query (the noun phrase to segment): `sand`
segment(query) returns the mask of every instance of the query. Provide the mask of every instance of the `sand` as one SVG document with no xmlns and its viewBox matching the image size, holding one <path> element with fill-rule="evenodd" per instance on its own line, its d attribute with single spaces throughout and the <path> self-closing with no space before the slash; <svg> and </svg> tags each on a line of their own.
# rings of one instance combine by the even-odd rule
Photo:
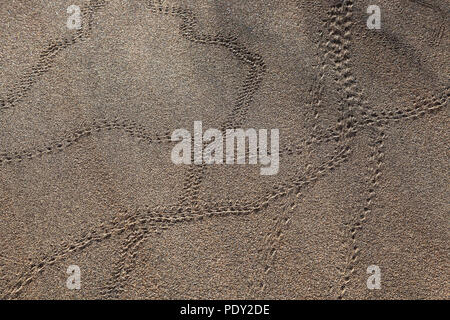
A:
<svg viewBox="0 0 450 320">
<path fill-rule="evenodd" d="M 367 29 L 369 0 L 197 1 L 82 0 L 78 1 L 10 0 L 0 5 L 0 297 L 4 299 L 449 299 L 449 126 L 450 62 L 449 1 L 376 0 L 381 10 L 381 30 Z M 194 121 L 202 121 L 204 128 L 280 129 L 280 167 L 277 175 L 260 176 L 260 165 L 176 165 L 171 162 L 171 133 L 178 128 L 192 129 Z M 82 29 L 67 29 L 67 6 L 78 4 L 82 12 Z M 68 289 L 66 269 L 73 264 L 80 268 L 81 289 Z M 369 289 L 367 267 L 377 265 L 381 271 L 380 289 Z"/>
</svg>

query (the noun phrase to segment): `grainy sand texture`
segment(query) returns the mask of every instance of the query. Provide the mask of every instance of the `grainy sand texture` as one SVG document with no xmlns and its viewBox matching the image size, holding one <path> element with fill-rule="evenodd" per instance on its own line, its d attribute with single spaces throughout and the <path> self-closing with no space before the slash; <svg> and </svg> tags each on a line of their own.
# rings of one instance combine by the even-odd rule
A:
<svg viewBox="0 0 450 320">
<path fill-rule="evenodd" d="M 0 0 L 0 299 L 450 299 L 449 97 L 450 88 L 449 0 L 169 0 L 165 1 L 139 0 Z M 204 129 L 279 129 L 279 173 L 272 175 L 260 175 L 261 164 L 176 165 L 171 161 L 172 132 L 183 127 L 192 132 L 194 121 L 202 121 Z M 368 29 L 369 5 L 378 5 L 381 11 L 381 29 Z M 81 29 L 67 27 L 69 5 L 80 7 Z M 368 266 L 378 266 L 380 288 L 368 286 Z M 80 289 L 71 288 L 72 278 L 79 269 Z"/>
</svg>

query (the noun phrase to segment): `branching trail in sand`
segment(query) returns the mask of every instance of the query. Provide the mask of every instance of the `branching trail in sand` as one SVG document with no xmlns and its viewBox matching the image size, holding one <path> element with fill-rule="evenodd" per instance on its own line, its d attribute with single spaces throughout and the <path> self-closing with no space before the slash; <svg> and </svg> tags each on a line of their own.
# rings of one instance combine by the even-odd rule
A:
<svg viewBox="0 0 450 320">
<path fill-rule="evenodd" d="M 4 97 L 0 97 L 0 111 L 16 107 L 26 96 L 36 82 L 40 79 L 42 75 L 49 71 L 55 63 L 58 56 L 65 50 L 76 44 L 86 40 L 91 36 L 93 21 L 95 14 L 107 4 L 107 1 L 101 0 L 91 0 L 89 3 L 81 8 L 82 15 L 87 17 L 87 22 L 82 28 L 77 30 L 72 36 L 52 41 L 44 50 L 42 50 L 36 63 L 32 66 L 30 71 L 21 76 L 19 82 L 11 87 L 9 93 Z"/>
<path fill-rule="evenodd" d="M 371 150 L 367 165 L 367 191 L 363 211 L 354 214 L 343 251 L 345 267 L 340 280 L 340 287 L 334 290 L 337 299 L 345 299 L 349 283 L 355 271 L 354 267 L 360 251 L 357 236 L 367 216 L 372 213 L 384 165 L 386 132 L 385 127 L 390 124 L 414 119 L 434 113 L 447 107 L 450 91 L 450 87 L 446 86 L 438 92 L 418 99 L 410 105 L 400 108 L 390 108 L 390 112 L 376 111 L 364 99 L 351 68 L 352 15 L 353 1 L 347 0 L 330 8 L 318 48 L 322 54 L 318 70 L 318 84 L 312 91 L 312 105 L 316 108 L 322 108 L 320 79 L 324 77 L 323 69 L 329 68 L 335 73 L 341 99 L 338 107 L 340 116 L 336 124 L 329 128 L 314 127 L 312 135 L 305 140 L 289 142 L 281 147 L 280 156 L 294 156 L 307 152 L 307 158 L 313 151 L 313 147 L 328 142 L 334 142 L 334 152 L 326 156 L 326 160 L 316 166 L 309 164 L 304 168 L 300 168 L 288 181 L 274 185 L 270 191 L 251 201 L 228 201 L 208 203 L 200 199 L 199 188 L 206 170 L 205 166 L 193 166 L 188 170 L 183 195 L 179 202 L 171 206 L 148 207 L 144 205 L 132 212 L 119 212 L 113 220 L 93 229 L 86 235 L 70 243 L 64 243 L 57 249 L 31 264 L 18 280 L 2 293 L 2 299 L 17 298 L 29 284 L 37 278 L 47 266 L 51 266 L 74 253 L 83 250 L 96 242 L 101 242 L 125 234 L 115 266 L 115 271 L 101 292 L 102 297 L 117 298 L 124 292 L 141 246 L 150 236 L 159 234 L 174 224 L 199 222 L 209 219 L 230 216 L 256 215 L 276 201 L 282 201 L 280 212 L 270 233 L 265 236 L 261 256 L 261 277 L 254 285 L 254 291 L 264 293 L 268 287 L 266 276 L 272 269 L 281 240 L 306 188 L 312 188 L 315 182 L 351 159 L 351 141 L 361 130 L 369 130 L 370 138 L 368 144 Z M 194 43 L 220 46 L 226 49 L 246 66 L 247 72 L 236 102 L 221 129 L 240 127 L 245 118 L 265 73 L 265 62 L 259 54 L 249 52 L 234 36 L 211 35 L 205 34 L 199 29 L 195 14 L 189 9 L 154 1 L 145 1 L 152 14 L 165 14 L 181 20 L 180 33 L 184 38 Z M 64 150 L 88 136 L 101 131 L 117 130 L 149 143 L 171 144 L 169 133 L 154 133 L 143 125 L 123 119 L 100 119 L 65 136 L 45 144 L 39 149 L 0 153 L 0 167 L 38 158 L 46 154 Z M 26 73 L 6 97 L 0 99 L 0 110 L 17 107 L 36 81 L 55 63 L 59 52 L 85 39 L 90 35 L 95 12 L 106 5 L 108 1 L 92 1 L 82 9 L 89 17 L 87 26 L 70 38 L 57 40 L 42 52 L 31 72 Z"/>
</svg>

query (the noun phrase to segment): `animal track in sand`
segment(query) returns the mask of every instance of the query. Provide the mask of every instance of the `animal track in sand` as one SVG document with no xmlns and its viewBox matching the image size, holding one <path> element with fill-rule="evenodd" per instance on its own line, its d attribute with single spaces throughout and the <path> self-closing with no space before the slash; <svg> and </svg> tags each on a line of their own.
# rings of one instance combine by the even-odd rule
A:
<svg viewBox="0 0 450 320">
<path fill-rule="evenodd" d="M 201 221 L 209 218 L 230 215 L 244 215 L 255 214 L 267 207 L 269 203 L 282 198 L 288 199 L 271 235 L 264 244 L 263 259 L 265 261 L 262 267 L 264 273 L 270 272 L 271 264 L 275 262 L 277 242 L 286 227 L 304 188 L 311 185 L 321 177 L 332 171 L 351 157 L 350 141 L 359 131 L 368 128 L 375 128 L 375 133 L 371 142 L 372 150 L 369 161 L 369 188 L 366 200 L 367 205 L 350 230 L 351 244 L 352 248 L 347 265 L 348 270 L 342 276 L 342 286 L 337 298 L 345 298 L 347 285 L 353 272 L 359 249 L 355 239 L 356 232 L 361 228 L 366 215 L 370 214 L 383 164 L 383 141 L 386 137 L 383 131 L 383 126 L 392 122 L 418 118 L 443 108 L 448 104 L 449 87 L 436 94 L 421 98 L 414 106 L 386 112 L 376 112 L 363 103 L 362 94 L 352 73 L 349 61 L 350 56 L 352 15 L 353 1 L 345 1 L 330 10 L 330 17 L 325 26 L 330 38 L 337 36 L 337 41 L 328 41 L 325 45 L 325 54 L 337 76 L 337 80 L 342 89 L 349 94 L 345 95 L 339 108 L 342 114 L 335 127 L 324 129 L 318 127 L 311 137 L 299 142 L 289 143 L 282 148 L 282 155 L 294 155 L 323 142 L 332 142 L 336 144 L 335 151 L 327 156 L 327 160 L 316 166 L 309 165 L 303 173 L 295 173 L 289 181 L 274 186 L 273 190 L 250 202 L 208 203 L 200 201 L 198 187 L 203 178 L 203 168 L 190 170 L 185 186 L 186 196 L 176 205 L 163 207 L 143 208 L 117 217 L 110 222 L 93 229 L 89 234 L 69 244 L 62 245 L 59 249 L 31 265 L 28 271 L 23 274 L 16 283 L 6 289 L 3 298 L 15 298 L 23 291 L 24 287 L 34 280 L 46 266 L 52 265 L 76 251 L 82 250 L 94 242 L 103 241 L 124 232 L 128 234 L 122 246 L 122 257 L 117 261 L 116 271 L 112 276 L 103 293 L 114 298 L 122 292 L 134 258 L 143 242 L 152 234 L 157 234 L 174 224 Z M 257 55 L 253 55 L 240 46 L 235 37 L 211 36 L 197 33 L 195 16 L 190 10 L 172 6 L 167 6 L 148 1 L 150 9 L 155 13 L 171 15 L 182 19 L 180 30 L 185 38 L 196 43 L 220 45 L 231 51 L 233 55 L 247 63 L 249 67 L 248 75 L 236 104 L 223 127 L 238 125 L 243 120 L 262 79 L 265 67 L 263 59 Z M 0 163 L 7 164 L 67 147 L 77 140 L 96 131 L 116 129 L 150 142 L 157 141 L 159 136 L 161 142 L 168 142 L 166 133 L 162 135 L 147 135 L 136 125 L 114 120 L 108 120 L 94 125 L 71 136 L 62 138 L 58 142 L 45 145 L 44 150 L 25 151 L 21 153 L 0 155 Z M 16 106 L 24 94 L 15 99 L 3 100 L 3 107 Z M 320 106 L 320 87 L 313 95 L 314 105 Z M 257 284 L 261 290 L 266 290 L 267 284 L 263 281 Z M 27 86 L 34 82 L 28 82 Z"/>
</svg>

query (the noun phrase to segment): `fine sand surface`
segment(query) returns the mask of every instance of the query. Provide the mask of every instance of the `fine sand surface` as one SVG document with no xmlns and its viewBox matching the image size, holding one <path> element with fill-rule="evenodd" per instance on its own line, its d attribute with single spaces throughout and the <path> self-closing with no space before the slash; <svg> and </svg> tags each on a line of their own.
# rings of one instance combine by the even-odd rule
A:
<svg viewBox="0 0 450 320">
<path fill-rule="evenodd" d="M 0 0 L 0 299 L 450 299 L 449 229 L 450 225 L 449 169 L 450 21 L 448 0 L 257 0 L 169 0 L 165 1 L 121 0 Z M 171 160 L 171 132 L 182 127 L 193 131 L 193 121 L 202 121 L 204 128 L 280 129 L 280 167 L 277 175 L 260 176 L 260 165 L 174 165 Z M 368 30 L 366 8 L 373 3 L 381 6 L 381 30 Z M 82 29 L 67 29 L 67 6 L 75 4 L 82 8 Z M 81 290 L 69 290 L 66 285 L 68 266 L 77 264 L 81 271 Z M 367 289 L 367 268 L 374 264 L 381 269 L 381 289 Z"/>
</svg>

